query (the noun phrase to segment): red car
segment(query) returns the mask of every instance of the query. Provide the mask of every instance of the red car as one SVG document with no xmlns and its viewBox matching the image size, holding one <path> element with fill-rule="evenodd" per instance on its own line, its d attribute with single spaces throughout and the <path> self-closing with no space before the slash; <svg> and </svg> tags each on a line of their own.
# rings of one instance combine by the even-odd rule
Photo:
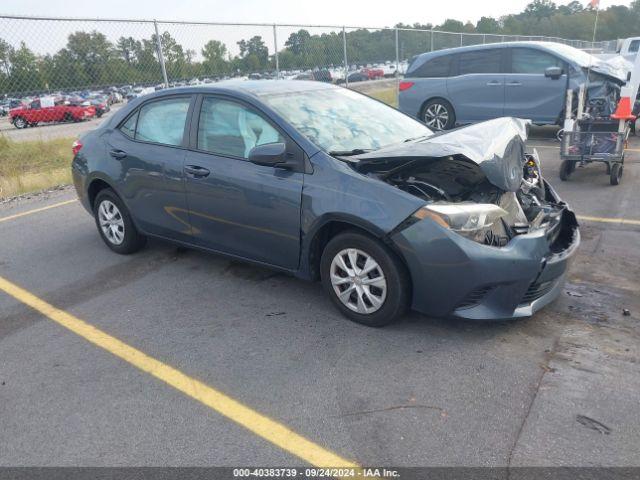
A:
<svg viewBox="0 0 640 480">
<path fill-rule="evenodd" d="M 384 77 L 384 72 L 382 69 L 376 68 L 365 68 L 361 70 L 362 73 L 367 76 L 369 80 L 379 79 Z"/>
<path fill-rule="evenodd" d="M 42 106 L 40 99 L 36 99 L 28 105 L 10 110 L 9 114 L 11 123 L 17 128 L 20 129 L 30 126 L 35 126 L 39 123 L 52 122 L 77 122 L 89 119 L 96 115 L 96 109 L 92 106 L 81 106 L 58 104 L 51 106 Z"/>
</svg>

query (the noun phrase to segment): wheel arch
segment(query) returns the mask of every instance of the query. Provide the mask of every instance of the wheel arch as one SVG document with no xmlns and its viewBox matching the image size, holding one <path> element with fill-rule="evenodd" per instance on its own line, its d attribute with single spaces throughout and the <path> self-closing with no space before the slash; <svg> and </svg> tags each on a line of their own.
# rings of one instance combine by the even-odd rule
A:
<svg viewBox="0 0 640 480">
<path fill-rule="evenodd" d="M 331 239 L 343 232 L 348 231 L 354 231 L 375 239 L 381 242 L 391 250 L 398 258 L 403 265 L 407 267 L 406 260 L 393 243 L 388 237 L 387 233 L 368 221 L 350 215 L 338 214 L 336 215 L 328 215 L 318 221 L 314 227 L 306 236 L 306 241 L 303 240 L 303 248 L 302 253 L 304 262 L 301 269 L 309 279 L 316 281 L 320 278 L 320 262 L 324 249 Z"/>
<path fill-rule="evenodd" d="M 110 182 L 99 176 L 93 178 L 88 182 L 87 187 L 87 198 L 90 207 L 93 211 L 95 200 L 100 191 L 107 189 L 111 189 L 122 201 L 122 197 L 113 186 Z"/>
</svg>

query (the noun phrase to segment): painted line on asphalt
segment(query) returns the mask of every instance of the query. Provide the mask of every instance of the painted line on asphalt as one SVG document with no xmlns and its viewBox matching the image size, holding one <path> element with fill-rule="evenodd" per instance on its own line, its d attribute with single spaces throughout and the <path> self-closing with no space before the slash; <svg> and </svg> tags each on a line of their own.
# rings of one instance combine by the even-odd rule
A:
<svg viewBox="0 0 640 480">
<path fill-rule="evenodd" d="M 622 224 L 631 225 L 640 225 L 640 220 L 637 220 L 621 218 L 597 217 L 593 216 L 577 215 L 577 219 L 583 221 L 591 222 L 610 223 Z"/>
<path fill-rule="evenodd" d="M 77 202 L 77 199 L 73 199 L 71 200 L 65 201 L 43 207 L 30 210 L 16 214 L 4 217 L 0 217 L 0 223 L 30 215 L 51 209 L 56 208 L 76 202 Z"/>
<path fill-rule="evenodd" d="M 338 467 L 360 469 L 358 465 L 351 461 L 347 460 L 311 441 L 282 424 L 256 411 L 210 386 L 203 383 L 129 345 L 71 314 L 57 308 L 24 289 L 0 276 L 0 290 L 17 300 L 37 311 L 51 320 L 93 344 L 120 358 L 131 365 L 149 374 L 238 424 L 258 436 L 278 447 L 317 467 Z"/>
</svg>

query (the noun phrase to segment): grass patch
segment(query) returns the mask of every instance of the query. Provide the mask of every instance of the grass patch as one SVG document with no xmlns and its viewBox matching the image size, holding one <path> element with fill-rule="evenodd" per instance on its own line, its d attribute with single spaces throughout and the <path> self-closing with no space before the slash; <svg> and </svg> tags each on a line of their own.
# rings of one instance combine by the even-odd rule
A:
<svg viewBox="0 0 640 480">
<path fill-rule="evenodd" d="M 71 183 L 71 171 L 70 166 L 72 157 L 71 146 L 74 139 L 70 138 L 17 142 L 0 135 L 0 198 L 4 198 L 54 187 L 58 185 Z"/>
<path fill-rule="evenodd" d="M 387 104 L 396 108 L 398 107 L 397 93 L 395 88 L 384 88 L 386 89 L 373 90 L 365 93 L 368 95 Z"/>
</svg>

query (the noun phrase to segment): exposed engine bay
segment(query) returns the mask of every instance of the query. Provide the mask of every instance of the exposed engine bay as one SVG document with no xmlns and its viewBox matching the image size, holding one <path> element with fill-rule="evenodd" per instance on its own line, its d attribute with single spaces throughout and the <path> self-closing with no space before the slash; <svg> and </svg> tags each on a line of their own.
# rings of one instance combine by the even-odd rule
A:
<svg viewBox="0 0 640 480">
<path fill-rule="evenodd" d="M 451 131 L 432 135 L 421 141 L 389 146 L 378 150 L 344 158 L 357 172 L 383 181 L 425 201 L 425 206 L 420 212 L 421 218 L 430 218 L 441 225 L 477 242 L 498 247 L 504 246 L 516 236 L 544 229 L 552 245 L 556 240 L 562 225 L 561 219 L 567 208 L 543 178 L 537 152 L 525 153 L 528 121 L 512 118 L 500 118 Z M 574 217 L 570 224 L 577 224 Z"/>
<path fill-rule="evenodd" d="M 480 233 L 484 236 L 480 243 L 496 246 L 504 246 L 516 235 L 527 233 L 536 229 L 548 227 L 550 222 L 555 223 L 555 218 L 564 208 L 564 204 L 556 202 L 546 189 L 536 155 L 525 154 L 522 170 L 522 181 L 520 189 L 515 192 L 506 192 L 490 183 L 479 166 L 461 156 L 432 159 L 428 162 L 424 159 L 412 161 L 388 170 L 367 172 L 379 179 L 428 202 L 471 203 L 483 204 L 492 203 L 505 210 L 508 214 Z"/>
</svg>

